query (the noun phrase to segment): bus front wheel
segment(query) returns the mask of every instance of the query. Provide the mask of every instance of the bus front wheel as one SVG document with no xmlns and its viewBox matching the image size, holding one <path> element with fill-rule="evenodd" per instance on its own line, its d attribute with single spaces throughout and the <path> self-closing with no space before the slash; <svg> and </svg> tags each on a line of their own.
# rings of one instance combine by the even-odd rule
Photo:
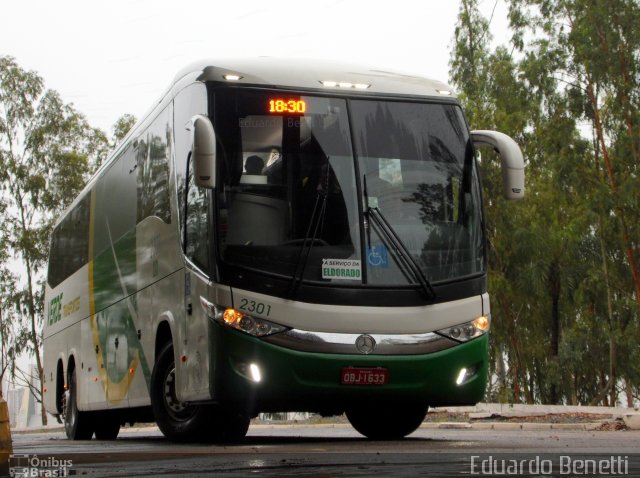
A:
<svg viewBox="0 0 640 478">
<path fill-rule="evenodd" d="M 224 443 L 231 443 L 240 441 L 246 436 L 250 423 L 250 418 L 243 411 L 228 408 L 216 407 L 214 410 L 213 420 L 211 421 L 212 429 L 216 431 L 205 438 L 209 441 Z"/>
<path fill-rule="evenodd" d="M 200 441 L 211 418 L 211 407 L 207 405 L 197 405 L 187 404 L 178 400 L 176 392 L 176 382 L 174 352 L 172 344 L 168 342 L 158 355 L 151 377 L 151 402 L 154 415 L 159 428 L 166 437 L 175 441 Z"/>
<path fill-rule="evenodd" d="M 427 405 L 407 404 L 361 404 L 346 411 L 347 418 L 353 427 L 361 434 L 372 440 L 398 440 L 414 432 L 424 420 L 428 409 Z"/>
</svg>

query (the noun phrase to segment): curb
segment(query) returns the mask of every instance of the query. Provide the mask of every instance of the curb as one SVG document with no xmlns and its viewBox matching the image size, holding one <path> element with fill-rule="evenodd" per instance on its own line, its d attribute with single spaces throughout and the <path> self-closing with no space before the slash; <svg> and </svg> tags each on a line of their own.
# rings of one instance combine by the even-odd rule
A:
<svg viewBox="0 0 640 478">
<path fill-rule="evenodd" d="M 461 422 L 443 422 L 439 423 L 423 423 L 420 427 L 421 429 L 440 430 L 481 430 L 514 431 L 553 430 L 593 430 L 598 428 L 602 424 L 589 422 L 577 423 L 552 423 L 508 422 L 479 422 L 475 423 Z"/>
<path fill-rule="evenodd" d="M 45 433 L 64 432 L 64 426 L 51 426 L 49 427 L 42 427 L 20 428 L 13 428 L 14 435 L 19 434 L 32 434 Z"/>
<path fill-rule="evenodd" d="M 640 430 L 640 414 L 636 413 L 631 413 L 623 415 L 623 420 L 625 424 L 629 429 L 634 430 Z"/>
<path fill-rule="evenodd" d="M 8 474 L 9 470 L 8 461 L 9 461 L 9 457 L 13 452 L 7 403 L 3 398 L 0 398 L 0 474 Z"/>
<path fill-rule="evenodd" d="M 446 412 L 453 412 L 475 414 L 479 416 L 490 415 L 494 414 L 505 416 L 530 416 L 550 414 L 577 413 L 610 414 L 613 419 L 627 415 L 640 415 L 640 409 L 634 408 L 591 406 L 549 405 L 535 405 L 499 403 L 487 403 L 481 402 L 473 406 L 455 406 L 431 407 L 429 411 Z"/>
</svg>

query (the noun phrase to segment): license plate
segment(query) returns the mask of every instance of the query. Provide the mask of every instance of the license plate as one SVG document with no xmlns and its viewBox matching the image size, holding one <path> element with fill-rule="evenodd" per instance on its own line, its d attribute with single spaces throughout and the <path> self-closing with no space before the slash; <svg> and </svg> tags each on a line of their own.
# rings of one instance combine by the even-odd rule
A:
<svg viewBox="0 0 640 478">
<path fill-rule="evenodd" d="M 385 385 L 388 381 L 388 370 L 382 367 L 374 368 L 350 367 L 344 367 L 341 372 L 341 384 L 346 385 Z"/>
</svg>

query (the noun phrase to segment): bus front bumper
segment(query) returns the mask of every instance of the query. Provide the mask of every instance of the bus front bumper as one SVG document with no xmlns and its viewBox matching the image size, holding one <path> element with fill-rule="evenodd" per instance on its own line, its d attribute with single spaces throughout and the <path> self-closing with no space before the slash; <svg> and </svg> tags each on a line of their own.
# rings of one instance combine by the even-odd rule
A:
<svg viewBox="0 0 640 478">
<path fill-rule="evenodd" d="M 483 399 L 488 373 L 488 334 L 441 351 L 422 355 L 355 355 L 302 352 L 267 343 L 262 340 L 218 324 L 212 324 L 210 377 L 211 395 L 214 401 L 221 404 L 243 408 L 250 413 L 288 411 L 306 411 L 327 414 L 341 413 L 347 408 L 366 401 L 397 403 L 419 403 L 431 406 L 458 405 L 472 405 Z M 345 385 L 340 382 L 345 368 L 386 369 L 386 383 L 382 385 Z"/>
</svg>

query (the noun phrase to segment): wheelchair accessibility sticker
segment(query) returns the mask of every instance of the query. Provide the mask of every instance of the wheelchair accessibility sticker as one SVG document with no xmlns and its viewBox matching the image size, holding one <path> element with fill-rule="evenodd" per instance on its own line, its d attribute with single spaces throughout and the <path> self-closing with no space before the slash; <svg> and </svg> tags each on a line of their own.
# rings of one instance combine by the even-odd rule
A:
<svg viewBox="0 0 640 478">
<path fill-rule="evenodd" d="M 369 266 L 374 267 L 380 267 L 385 268 L 389 267 L 388 255 L 388 251 L 385 245 L 372 245 L 367 248 L 367 262 Z"/>
</svg>

